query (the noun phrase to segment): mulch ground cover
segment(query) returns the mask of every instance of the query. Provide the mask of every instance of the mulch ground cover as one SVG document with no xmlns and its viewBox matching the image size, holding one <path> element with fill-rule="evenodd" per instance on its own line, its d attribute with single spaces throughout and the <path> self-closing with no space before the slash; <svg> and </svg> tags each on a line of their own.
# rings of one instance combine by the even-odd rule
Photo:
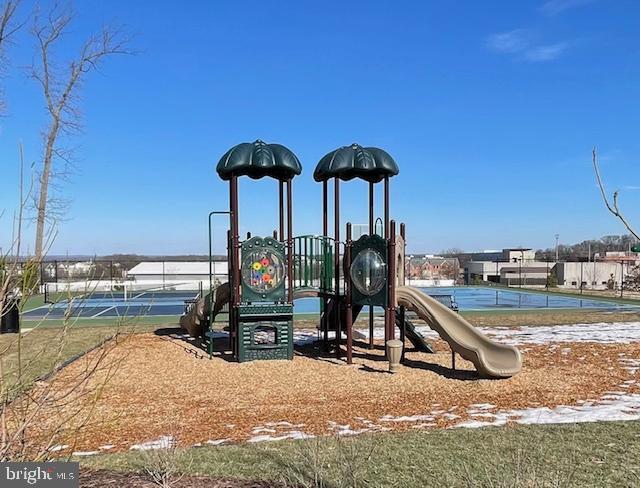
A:
<svg viewBox="0 0 640 488">
<path fill-rule="evenodd" d="M 451 369 L 451 354 L 446 342 L 436 341 L 436 355 L 408 350 L 405 364 L 396 375 L 388 373 L 381 344 L 374 350 L 367 349 L 365 344 L 357 343 L 354 353 L 354 364 L 350 366 L 311 346 L 297 349 L 294 361 L 258 361 L 239 364 L 220 354 L 210 360 L 203 350 L 175 335 L 137 334 L 130 337 L 110 353 L 119 356 L 118 368 L 95 402 L 87 391 L 103 379 L 99 370 L 83 387 L 83 392 L 73 404 L 73 409 L 85 402 L 91 419 L 73 441 L 61 439 L 60 444 L 70 445 L 59 452 L 124 451 L 148 441 L 172 437 L 182 446 L 207 445 L 332 434 L 352 434 L 370 431 L 445 428 L 469 419 L 479 403 L 498 410 L 570 405 L 586 400 L 597 400 L 629 379 L 630 373 L 621 362 L 620 358 L 640 358 L 640 344 L 571 343 L 521 346 L 525 360 L 522 372 L 513 378 L 502 380 L 479 379 L 471 363 L 458 358 L 455 371 Z M 56 389 L 71 388 L 98 350 L 62 370 L 55 379 Z M 40 425 L 45 430 L 54 416 L 44 412 Z M 637 393 L 637 385 L 632 385 L 625 392 Z"/>
</svg>

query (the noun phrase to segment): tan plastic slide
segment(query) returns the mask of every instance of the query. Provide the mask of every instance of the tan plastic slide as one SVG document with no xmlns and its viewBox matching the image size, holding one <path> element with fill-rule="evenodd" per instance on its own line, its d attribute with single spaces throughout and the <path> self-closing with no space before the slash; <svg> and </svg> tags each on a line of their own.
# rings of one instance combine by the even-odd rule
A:
<svg viewBox="0 0 640 488">
<path fill-rule="evenodd" d="M 396 297 L 397 303 L 413 311 L 444 339 L 456 353 L 465 359 L 473 363 L 480 374 L 484 376 L 503 378 L 511 377 L 519 372 L 522 366 L 522 357 L 520 351 L 512 346 L 500 344 L 491 340 L 457 313 L 414 287 L 401 286 L 396 288 Z"/>
<path fill-rule="evenodd" d="M 194 307 L 192 307 L 189 313 L 180 317 L 180 326 L 188 331 L 192 337 L 201 337 L 206 318 L 210 315 L 209 305 L 210 307 L 209 296 L 208 294 L 198 300 Z M 211 319 L 213 321 L 217 315 L 229 301 L 230 297 L 230 288 L 229 283 L 223 283 L 216 288 L 213 293 L 215 293 L 214 300 L 213 311 Z"/>
</svg>

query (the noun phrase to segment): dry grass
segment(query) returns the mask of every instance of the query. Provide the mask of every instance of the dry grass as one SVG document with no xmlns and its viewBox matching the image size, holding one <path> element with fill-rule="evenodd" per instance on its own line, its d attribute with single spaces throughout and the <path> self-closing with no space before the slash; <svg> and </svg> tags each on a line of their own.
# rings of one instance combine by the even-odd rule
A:
<svg viewBox="0 0 640 488">
<path fill-rule="evenodd" d="M 450 370 L 450 351 L 444 342 L 436 342 L 438 353 L 433 355 L 411 352 L 407 354 L 407 365 L 396 375 L 387 374 L 381 349 L 370 351 L 357 346 L 352 367 L 328 357 L 319 356 L 316 350 L 299 350 L 295 361 L 263 361 L 239 364 L 218 356 L 211 361 L 196 347 L 176 337 L 141 334 L 132 337 L 121 347 L 123 361 L 115 377 L 110 381 L 95 408 L 92 425 L 86 427 L 76 450 L 94 450 L 105 444 L 115 444 L 114 450 L 127 450 L 131 445 L 173 433 L 186 445 L 221 439 L 245 441 L 259 434 L 279 435 L 282 431 L 271 423 L 288 422 L 307 434 L 325 434 L 335 432 L 335 424 L 348 425 L 354 430 L 369 428 L 377 429 L 410 430 L 416 423 L 380 421 L 380 417 L 425 414 L 435 411 L 446 412 L 434 421 L 438 427 L 447 427 L 468 417 L 467 410 L 474 403 L 491 403 L 501 409 L 574 404 L 577 400 L 596 399 L 629 378 L 619 362 L 619 354 L 640 358 L 640 345 L 571 344 L 558 346 L 530 346 L 524 348 L 525 366 L 520 374 L 508 380 L 478 380 L 471 364 L 458 358 L 456 371 Z M 79 365 L 73 364 L 58 374 L 57 383 L 63 386 L 66 378 L 72 379 Z"/>
<path fill-rule="evenodd" d="M 571 310 L 557 311 L 552 311 L 546 310 L 537 312 L 519 312 L 515 313 L 507 311 L 503 312 L 483 313 L 463 313 L 463 316 L 472 324 L 478 326 L 507 326 L 511 327 L 520 326 L 541 326 L 586 323 L 640 322 L 640 312 L 615 312 L 593 311 L 575 311 Z"/>
</svg>

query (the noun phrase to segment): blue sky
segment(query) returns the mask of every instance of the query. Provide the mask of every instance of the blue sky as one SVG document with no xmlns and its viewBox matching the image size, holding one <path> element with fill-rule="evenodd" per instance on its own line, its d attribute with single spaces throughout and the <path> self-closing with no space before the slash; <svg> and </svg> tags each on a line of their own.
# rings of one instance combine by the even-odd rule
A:
<svg viewBox="0 0 640 488">
<path fill-rule="evenodd" d="M 640 222 L 640 138 L 640 35 L 637 30 L 640 2 L 582 0 L 407 2 L 353 1 L 295 2 L 291 1 L 191 2 L 148 1 L 144 2 L 86 0 L 75 4 L 76 22 L 57 55 L 63 61 L 88 34 L 107 22 L 123 23 L 134 36 L 133 46 L 140 54 L 112 58 L 88 78 L 82 93 L 84 132 L 73 140 L 77 148 L 79 172 L 62 189 L 73 202 L 67 220 L 60 225 L 53 253 L 207 253 L 206 214 L 228 208 L 227 186 L 215 174 L 215 163 L 231 145 L 257 139 L 288 145 L 301 159 L 304 173 L 294 181 L 295 234 L 321 233 L 321 187 L 311 179 L 316 162 L 331 149 L 354 142 L 385 148 L 399 163 L 400 173 L 392 182 L 392 217 L 407 223 L 410 252 L 437 252 L 449 246 L 472 250 L 517 246 L 552 247 L 555 232 L 567 243 L 624 231 L 602 206 L 591 169 L 590 150 L 597 143 L 607 186 L 621 191 L 621 201 L 629 216 Z M 0 208 L 8 210 L 0 222 L 0 245 L 7 245 L 11 212 L 16 203 L 17 143 L 23 141 L 28 162 L 40 159 L 40 133 L 46 121 L 41 97 L 22 67 L 33 59 L 33 41 L 23 29 L 9 53 L 12 64 L 3 83 L 11 112 L 0 121 Z M 272 181 L 241 181 L 241 228 L 257 234 L 269 233 L 277 224 L 277 184 Z M 343 186 L 344 221 L 366 222 L 366 184 L 353 181 Z M 24 4 L 21 15 L 26 16 L 31 4 Z"/>
</svg>

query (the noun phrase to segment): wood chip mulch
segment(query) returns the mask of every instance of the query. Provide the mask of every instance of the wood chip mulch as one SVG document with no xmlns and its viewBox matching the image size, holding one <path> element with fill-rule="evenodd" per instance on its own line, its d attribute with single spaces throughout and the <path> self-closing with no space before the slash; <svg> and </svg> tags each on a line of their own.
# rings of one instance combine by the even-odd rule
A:
<svg viewBox="0 0 640 488">
<path fill-rule="evenodd" d="M 177 336 L 138 334 L 129 338 L 111 352 L 122 356 L 117 372 L 109 381 L 94 407 L 90 423 L 84 426 L 72 449 L 76 451 L 96 451 L 108 444 L 108 452 L 128 450 L 132 445 L 172 435 L 182 446 L 207 445 L 207 441 L 244 442 L 261 437 L 304 434 L 358 433 L 370 430 L 406 430 L 418 428 L 445 428 L 471 418 L 468 411 L 476 404 L 490 404 L 497 410 L 576 404 L 579 400 L 597 400 L 630 378 L 630 372 L 621 365 L 620 357 L 640 358 L 640 344 L 612 344 L 578 343 L 520 346 L 526 360 L 522 372 L 507 380 L 479 380 L 472 365 L 458 357 L 455 371 L 451 369 L 451 354 L 446 342 L 436 341 L 437 354 L 425 354 L 408 349 L 406 365 L 393 375 L 387 372 L 382 349 L 369 350 L 359 343 L 354 352 L 354 365 L 349 366 L 310 347 L 297 349 L 294 361 L 260 361 L 238 364 L 218 355 L 211 361 L 201 349 Z M 62 389 L 73 381 L 95 352 L 65 368 L 56 376 L 56 388 Z M 397 416 L 434 416 L 433 420 L 418 424 L 414 421 L 398 421 Z M 90 402 L 91 395 L 84 395 L 75 403 Z M 100 372 L 88 383 L 87 388 L 100 380 Z M 45 413 L 41 422 L 45 429 L 49 419 Z M 633 394 L 639 388 L 635 385 L 626 391 Z"/>
</svg>

